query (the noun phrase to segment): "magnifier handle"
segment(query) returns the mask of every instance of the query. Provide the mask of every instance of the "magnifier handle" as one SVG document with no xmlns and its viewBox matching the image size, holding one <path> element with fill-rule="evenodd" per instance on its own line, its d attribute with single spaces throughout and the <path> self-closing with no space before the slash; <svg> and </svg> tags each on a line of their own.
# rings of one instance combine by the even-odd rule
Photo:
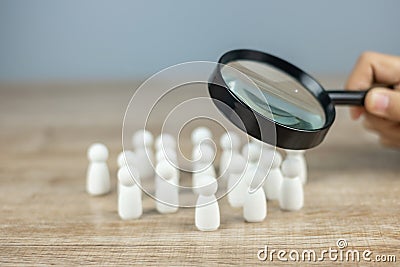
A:
<svg viewBox="0 0 400 267">
<path fill-rule="evenodd" d="M 334 105 L 351 105 L 362 106 L 364 105 L 364 101 L 367 93 L 370 89 L 366 90 L 360 91 L 355 91 L 335 90 L 331 90 L 327 91 Z"/>
<path fill-rule="evenodd" d="M 366 95 L 368 91 L 375 87 L 375 86 L 366 90 L 358 91 L 333 90 L 329 90 L 328 93 L 334 105 L 349 105 L 364 106 L 364 103 Z M 389 89 L 394 89 L 393 85 L 389 86 L 386 87 Z"/>
</svg>

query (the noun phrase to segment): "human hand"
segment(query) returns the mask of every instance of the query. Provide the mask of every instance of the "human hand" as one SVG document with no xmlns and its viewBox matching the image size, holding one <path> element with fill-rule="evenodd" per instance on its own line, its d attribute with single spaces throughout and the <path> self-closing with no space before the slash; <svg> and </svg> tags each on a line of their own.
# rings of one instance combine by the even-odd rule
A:
<svg viewBox="0 0 400 267">
<path fill-rule="evenodd" d="M 372 52 L 365 52 L 359 58 L 351 74 L 348 79 L 346 86 L 347 90 L 365 90 L 377 84 L 381 86 L 372 89 L 367 93 L 364 107 L 352 107 L 350 110 L 351 117 L 356 120 L 363 115 L 364 119 L 363 123 L 365 128 L 375 132 L 379 135 L 382 145 L 400 148 L 400 57 Z M 394 86 L 394 90 L 386 88 L 384 86 Z"/>
</svg>

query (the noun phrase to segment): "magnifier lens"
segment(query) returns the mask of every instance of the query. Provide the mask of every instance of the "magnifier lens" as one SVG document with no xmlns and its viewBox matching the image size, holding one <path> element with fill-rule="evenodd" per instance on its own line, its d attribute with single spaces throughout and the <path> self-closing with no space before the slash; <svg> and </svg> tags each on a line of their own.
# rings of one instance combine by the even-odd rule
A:
<svg viewBox="0 0 400 267">
<path fill-rule="evenodd" d="M 301 130 L 315 130 L 323 127 L 326 120 L 324 111 L 317 99 L 303 86 L 296 80 L 289 75 L 279 69 L 264 63 L 247 60 L 239 60 L 230 62 L 222 67 L 221 72 L 223 79 L 233 93 L 243 102 L 252 109 L 262 115 L 274 121 L 283 125 Z M 238 75 L 238 71 L 246 76 L 247 80 Z"/>
</svg>

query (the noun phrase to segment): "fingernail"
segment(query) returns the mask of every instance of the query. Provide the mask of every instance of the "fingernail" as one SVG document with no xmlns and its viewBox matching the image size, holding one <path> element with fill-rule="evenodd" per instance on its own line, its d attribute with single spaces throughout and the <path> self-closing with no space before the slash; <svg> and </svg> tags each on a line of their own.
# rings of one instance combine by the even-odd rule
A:
<svg viewBox="0 0 400 267">
<path fill-rule="evenodd" d="M 372 104 L 376 112 L 382 114 L 386 112 L 384 111 L 388 108 L 389 102 L 389 98 L 387 95 L 377 92 L 373 92 L 371 96 Z"/>
<path fill-rule="evenodd" d="M 361 109 L 354 108 L 350 108 L 350 116 L 353 120 L 357 120 L 361 115 L 362 113 L 363 112 L 359 110 Z"/>
<path fill-rule="evenodd" d="M 357 119 L 357 111 L 353 109 L 350 109 L 350 115 L 353 120 Z"/>
</svg>

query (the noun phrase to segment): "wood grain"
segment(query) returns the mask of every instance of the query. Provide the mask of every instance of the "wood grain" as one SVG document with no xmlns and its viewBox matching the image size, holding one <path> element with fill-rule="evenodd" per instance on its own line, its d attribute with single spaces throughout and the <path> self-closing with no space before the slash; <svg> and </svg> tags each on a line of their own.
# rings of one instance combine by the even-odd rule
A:
<svg viewBox="0 0 400 267">
<path fill-rule="evenodd" d="M 161 215 L 156 212 L 154 202 L 150 197 L 144 197 L 144 216 L 137 221 L 121 221 L 117 214 L 115 182 L 116 157 L 121 149 L 121 133 L 122 117 L 135 84 L 128 83 L 88 84 L 5 85 L 0 86 L 0 258 L 0 265 L 137 265 L 169 266 L 184 265 L 190 266 L 237 265 L 288 265 L 286 261 L 260 262 L 257 258 L 257 251 L 267 245 L 271 249 L 298 250 L 313 249 L 317 251 L 336 247 L 336 241 L 341 238 L 348 241 L 348 249 L 371 250 L 374 255 L 395 255 L 400 258 L 400 174 L 400 152 L 380 147 L 375 137 L 363 130 L 360 123 L 350 122 L 346 109 L 339 109 L 337 119 L 324 144 L 308 152 L 309 182 L 305 187 L 305 208 L 298 212 L 281 212 L 276 202 L 268 202 L 268 218 L 262 223 L 252 224 L 243 222 L 241 210 L 230 208 L 225 198 L 220 201 L 221 215 L 221 227 L 218 231 L 205 233 L 197 231 L 194 226 L 194 210 L 189 208 L 179 210 L 177 214 Z M 103 141 L 110 149 L 109 164 L 113 179 L 113 190 L 111 194 L 101 197 L 90 197 L 85 193 L 86 149 L 94 141 Z M 376 262 L 340 263 L 348 266 L 381 265 Z M 328 258 L 323 262 L 301 263 L 305 265 L 332 265 Z M 182 140 L 184 150 L 190 150 L 187 138 Z M 394 263 L 381 263 L 382 266 L 394 266 Z M 190 179 L 186 173 L 182 180 Z"/>
</svg>

